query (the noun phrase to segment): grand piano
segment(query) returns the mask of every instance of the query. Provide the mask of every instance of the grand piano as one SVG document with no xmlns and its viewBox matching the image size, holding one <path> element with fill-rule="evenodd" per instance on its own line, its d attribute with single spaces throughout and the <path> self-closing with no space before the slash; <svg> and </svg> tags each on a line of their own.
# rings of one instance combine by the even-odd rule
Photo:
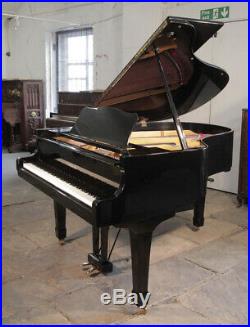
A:
<svg viewBox="0 0 250 327">
<path fill-rule="evenodd" d="M 209 124 L 181 122 L 179 117 L 203 105 L 217 95 L 226 85 L 229 79 L 228 74 L 222 69 L 203 62 L 193 54 L 222 27 L 223 23 L 175 17 L 168 17 L 160 26 L 105 91 L 94 107 L 83 108 L 78 119 L 72 128 L 38 129 L 33 155 L 17 160 L 17 174 L 51 197 L 54 201 L 56 237 L 62 242 L 66 236 L 66 209 L 71 210 L 92 225 L 93 243 L 93 250 L 88 256 L 87 266 L 105 273 L 112 271 L 108 241 L 109 226 L 118 227 L 117 237 L 121 228 L 128 228 L 130 236 L 133 286 L 133 292 L 147 294 L 151 240 L 153 231 L 159 223 L 174 216 L 178 211 L 193 210 L 193 224 L 197 227 L 204 225 L 204 210 L 207 182 L 210 175 L 230 170 L 232 161 L 233 132 L 230 128 Z"/>
</svg>

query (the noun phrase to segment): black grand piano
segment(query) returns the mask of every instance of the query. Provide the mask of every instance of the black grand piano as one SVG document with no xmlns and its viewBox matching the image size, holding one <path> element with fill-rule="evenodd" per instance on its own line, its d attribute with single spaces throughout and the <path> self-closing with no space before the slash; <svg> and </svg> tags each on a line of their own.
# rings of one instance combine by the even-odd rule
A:
<svg viewBox="0 0 250 327">
<path fill-rule="evenodd" d="M 148 290 L 148 278 L 150 251 L 153 230 L 160 222 L 175 216 L 176 212 L 193 209 L 193 224 L 198 227 L 204 225 L 204 208 L 208 176 L 224 171 L 230 171 L 232 160 L 233 131 L 226 127 L 197 123 L 181 123 L 179 116 L 198 108 L 218 94 L 226 85 L 229 79 L 228 74 L 222 69 L 203 62 L 193 54 L 222 27 L 223 23 L 196 20 L 187 18 L 168 17 L 154 33 L 106 90 L 93 108 L 87 107 L 82 110 L 78 119 L 72 128 L 58 129 L 38 129 L 34 153 L 29 157 L 17 159 L 17 171 L 20 176 L 54 199 L 56 235 L 61 242 L 66 238 L 66 209 L 70 209 L 93 226 L 93 251 L 88 256 L 88 264 L 100 271 L 107 272 L 113 270 L 108 251 L 108 230 L 110 225 L 120 228 L 128 228 L 130 235 L 133 284 L 133 292 L 146 294 Z"/>
</svg>

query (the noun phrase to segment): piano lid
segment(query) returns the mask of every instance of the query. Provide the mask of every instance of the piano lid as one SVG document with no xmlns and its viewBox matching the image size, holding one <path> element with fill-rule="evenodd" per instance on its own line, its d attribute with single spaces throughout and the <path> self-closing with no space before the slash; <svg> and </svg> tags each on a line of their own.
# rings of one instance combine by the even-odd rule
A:
<svg viewBox="0 0 250 327">
<path fill-rule="evenodd" d="M 194 52 L 197 50 L 224 25 L 220 22 L 203 21 L 188 18 L 168 17 L 160 26 L 117 77 L 104 92 L 102 96 L 96 104 L 98 106 L 114 106 L 127 112 L 133 113 L 137 113 L 140 119 L 151 120 L 160 120 L 172 117 L 170 108 L 166 97 L 164 84 L 155 53 L 156 49 L 167 77 L 168 83 L 179 115 L 184 114 L 199 107 L 217 95 L 226 85 L 229 79 L 228 74 L 223 70 L 219 68 L 203 62 L 194 56 Z"/>
</svg>

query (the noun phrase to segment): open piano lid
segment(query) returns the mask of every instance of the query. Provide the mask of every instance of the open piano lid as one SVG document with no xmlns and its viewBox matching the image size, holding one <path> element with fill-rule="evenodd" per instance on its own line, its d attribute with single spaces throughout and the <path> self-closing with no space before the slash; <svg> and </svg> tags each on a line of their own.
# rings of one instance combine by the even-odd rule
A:
<svg viewBox="0 0 250 327">
<path fill-rule="evenodd" d="M 223 70 L 217 67 L 204 63 L 194 56 L 194 52 L 198 49 L 222 27 L 224 23 L 218 22 L 204 21 L 187 18 L 172 17 L 168 17 L 160 26 L 133 58 L 117 77 L 105 91 L 100 99 L 96 104 L 97 106 L 114 107 L 121 109 L 126 112 L 137 113 L 140 118 L 150 121 L 172 118 L 171 110 L 165 93 L 164 82 L 157 61 L 155 54 L 155 47 L 157 51 L 168 80 L 168 85 L 171 90 L 178 115 L 184 114 L 199 107 L 217 95 L 226 85 L 229 79 L 228 74 Z"/>
<path fill-rule="evenodd" d="M 218 94 L 226 85 L 229 79 L 225 71 L 217 67 L 204 63 L 194 56 L 194 52 L 198 49 L 222 27 L 224 23 L 197 20 L 186 18 L 168 17 L 160 26 L 106 90 L 96 104 L 96 108 L 84 108 L 70 133 L 93 141 L 99 144 L 115 146 L 119 149 L 125 149 L 131 132 L 138 119 L 150 121 L 172 118 L 174 111 L 176 127 L 183 149 L 187 147 L 180 122 L 178 120 L 178 116 L 198 108 Z M 171 90 L 171 99 L 175 104 L 169 102 L 169 98 L 166 94 L 166 88 Z M 159 59 L 164 72 L 164 79 L 159 66 Z"/>
</svg>

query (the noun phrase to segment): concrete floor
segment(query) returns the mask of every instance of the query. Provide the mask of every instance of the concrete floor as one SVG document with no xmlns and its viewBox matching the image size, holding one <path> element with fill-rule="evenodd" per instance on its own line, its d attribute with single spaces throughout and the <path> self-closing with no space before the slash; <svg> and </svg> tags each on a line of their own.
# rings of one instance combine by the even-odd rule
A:
<svg viewBox="0 0 250 327">
<path fill-rule="evenodd" d="M 180 213 L 174 218 L 159 225 L 155 232 L 152 246 L 149 289 L 152 294 L 147 312 L 144 316 L 135 308 L 128 305 L 124 306 L 104 305 L 100 304 L 100 295 L 104 292 L 111 292 L 113 288 L 122 288 L 131 291 L 131 266 L 127 230 L 122 232 L 111 259 L 115 267 L 113 273 L 106 276 L 102 275 L 91 278 L 80 268 L 80 264 L 91 250 L 91 229 L 88 224 L 68 211 L 68 239 L 64 246 L 59 245 L 54 235 L 53 207 L 50 199 L 18 177 L 15 171 L 16 154 L 3 154 L 3 324 L 68 324 L 95 323 L 136 324 L 247 324 L 247 207 L 236 208 L 236 196 L 212 190 L 208 191 L 206 207 L 206 225 L 198 231 L 194 232 L 191 225 L 192 212 Z M 115 234 L 115 229 L 111 228 L 111 243 Z"/>
</svg>

